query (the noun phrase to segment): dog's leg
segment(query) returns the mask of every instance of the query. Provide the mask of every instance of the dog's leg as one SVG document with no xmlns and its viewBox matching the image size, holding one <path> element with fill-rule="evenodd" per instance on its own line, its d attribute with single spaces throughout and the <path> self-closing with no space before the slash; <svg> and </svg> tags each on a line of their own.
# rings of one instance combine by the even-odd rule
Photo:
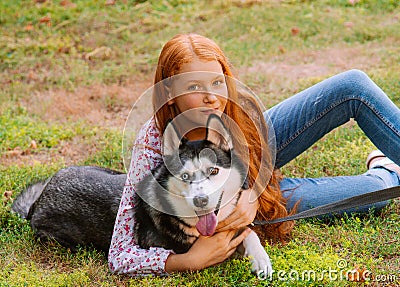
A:
<svg viewBox="0 0 400 287">
<path fill-rule="evenodd" d="M 273 273 L 272 265 L 269 257 L 261 243 L 256 233 L 253 230 L 243 241 L 241 246 L 236 250 L 244 256 L 249 257 L 250 261 L 252 265 L 252 272 L 258 275 L 263 271 L 263 276 L 267 276 Z"/>
</svg>

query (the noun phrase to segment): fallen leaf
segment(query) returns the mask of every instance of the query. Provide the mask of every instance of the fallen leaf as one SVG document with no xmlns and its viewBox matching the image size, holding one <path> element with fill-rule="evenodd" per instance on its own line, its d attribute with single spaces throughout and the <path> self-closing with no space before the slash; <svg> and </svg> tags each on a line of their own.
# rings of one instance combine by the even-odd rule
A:
<svg viewBox="0 0 400 287">
<path fill-rule="evenodd" d="M 37 76 L 36 72 L 32 70 L 31 70 L 26 74 L 26 78 L 29 82 L 34 81 L 38 79 Z"/>
<path fill-rule="evenodd" d="M 69 54 L 71 50 L 71 48 L 69 47 L 60 47 L 58 50 L 58 52 L 66 54 Z"/>
<path fill-rule="evenodd" d="M 12 195 L 13 192 L 11 191 L 5 191 L 3 195 L 6 199 L 10 199 Z"/>
<path fill-rule="evenodd" d="M 67 8 L 76 8 L 77 6 L 77 4 L 73 3 L 68 0 L 62 0 L 61 2 L 60 0 L 60 5 Z"/>
<path fill-rule="evenodd" d="M 47 1 L 45 0 L 34 0 L 35 3 L 44 3 Z"/>
<path fill-rule="evenodd" d="M 85 57 L 86 60 L 91 60 L 95 58 L 102 59 L 106 59 L 110 58 L 112 50 L 108 47 L 103 46 L 95 49 L 93 51 L 86 54 Z"/>
<path fill-rule="evenodd" d="M 32 140 L 29 147 L 32 149 L 37 149 L 37 144 L 35 140 Z"/>
<path fill-rule="evenodd" d="M 291 30 L 292 35 L 295 36 L 299 34 L 300 30 L 298 27 L 292 27 Z"/>
<path fill-rule="evenodd" d="M 365 268 L 361 268 L 357 266 L 352 270 L 351 270 L 346 271 L 348 272 L 342 271 L 345 272 L 346 278 L 348 281 L 355 282 L 364 282 L 369 279 L 371 279 L 371 272 Z"/>
<path fill-rule="evenodd" d="M 5 191 L 3 195 L 5 196 L 3 197 L 10 198 L 11 197 L 13 192 L 11 191 Z"/>
<path fill-rule="evenodd" d="M 10 201 L 12 201 L 11 197 L 13 192 L 11 191 L 5 191 L 3 195 L 3 204 L 5 205 Z"/>
<path fill-rule="evenodd" d="M 17 157 L 22 155 L 23 154 L 23 150 L 18 146 L 16 147 L 12 150 L 8 151 L 5 152 L 6 157 Z"/>
<path fill-rule="evenodd" d="M 254 5 L 263 3 L 262 2 L 262 0 L 240 0 L 238 1 L 234 1 L 233 4 L 234 5 L 240 8 L 245 8 L 252 7 Z"/>
<path fill-rule="evenodd" d="M 24 28 L 24 31 L 30 31 L 34 30 L 34 25 L 33 27 L 32 23 L 28 23 Z"/>
<path fill-rule="evenodd" d="M 41 23 L 47 23 L 51 22 L 51 20 L 50 16 L 46 16 L 42 17 L 39 21 Z"/>
<path fill-rule="evenodd" d="M 38 21 L 42 24 L 45 24 L 49 27 L 51 27 L 52 23 L 51 22 L 51 17 L 49 16 L 45 16 L 43 17 Z"/>
</svg>

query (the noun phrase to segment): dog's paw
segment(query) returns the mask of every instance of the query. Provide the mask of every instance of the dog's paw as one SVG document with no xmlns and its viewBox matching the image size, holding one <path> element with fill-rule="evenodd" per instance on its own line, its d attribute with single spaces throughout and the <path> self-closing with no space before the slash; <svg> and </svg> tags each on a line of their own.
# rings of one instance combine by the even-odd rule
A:
<svg viewBox="0 0 400 287">
<path fill-rule="evenodd" d="M 253 254 L 249 256 L 249 257 L 251 264 L 251 271 L 255 274 L 259 276 L 267 276 L 272 275 L 273 271 L 272 265 L 269 257 L 267 253 L 263 250 L 263 252 L 259 252 L 258 254 Z"/>
<path fill-rule="evenodd" d="M 259 239 L 253 230 L 245 239 L 243 242 L 244 251 L 244 255 L 248 257 L 251 263 L 251 271 L 259 276 L 267 276 L 272 275 L 273 271 L 271 262 L 269 257 L 264 248 L 261 244 Z"/>
</svg>

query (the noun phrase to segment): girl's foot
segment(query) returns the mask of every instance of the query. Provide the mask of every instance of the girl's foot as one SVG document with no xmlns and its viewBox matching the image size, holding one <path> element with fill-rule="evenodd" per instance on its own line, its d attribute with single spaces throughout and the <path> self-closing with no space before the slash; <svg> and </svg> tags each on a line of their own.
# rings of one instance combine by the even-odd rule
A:
<svg viewBox="0 0 400 287">
<path fill-rule="evenodd" d="M 385 156 L 382 152 L 378 150 L 373 150 L 368 156 L 366 162 L 368 170 L 369 169 L 376 167 L 383 167 L 389 170 L 396 172 L 400 179 L 400 166 L 396 164 L 391 160 Z"/>
</svg>

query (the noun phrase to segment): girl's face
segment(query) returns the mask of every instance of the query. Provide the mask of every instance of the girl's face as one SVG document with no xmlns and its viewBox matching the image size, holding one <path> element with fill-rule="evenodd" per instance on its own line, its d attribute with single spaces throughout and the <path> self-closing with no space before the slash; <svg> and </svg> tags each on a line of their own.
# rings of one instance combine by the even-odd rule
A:
<svg viewBox="0 0 400 287">
<path fill-rule="evenodd" d="M 189 129 L 195 129 L 188 135 L 189 139 L 197 139 L 202 137 L 204 133 L 202 127 L 204 127 L 210 114 L 214 114 L 221 115 L 223 112 L 227 103 L 228 93 L 225 77 L 221 66 L 218 61 L 202 61 L 198 59 L 194 59 L 193 61 L 183 64 L 178 75 L 174 76 L 170 91 L 172 100 L 167 101 L 169 105 L 175 105 L 178 111 L 184 120 L 186 126 L 190 125 Z"/>
</svg>

